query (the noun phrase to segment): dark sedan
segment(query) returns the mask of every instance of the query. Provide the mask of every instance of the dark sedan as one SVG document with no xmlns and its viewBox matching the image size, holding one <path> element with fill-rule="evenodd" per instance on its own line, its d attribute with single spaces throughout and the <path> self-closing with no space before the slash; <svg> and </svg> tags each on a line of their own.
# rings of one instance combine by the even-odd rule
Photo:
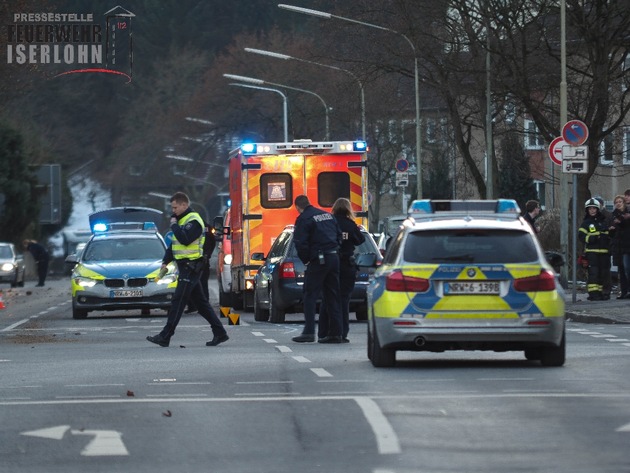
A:
<svg viewBox="0 0 630 473">
<path fill-rule="evenodd" d="M 298 257 L 293 240 L 293 225 L 289 225 L 281 233 L 275 241 L 266 257 L 260 253 L 252 258 L 263 260 L 266 262 L 259 268 L 255 278 L 254 307 L 255 321 L 270 321 L 274 323 L 284 323 L 286 313 L 303 313 L 303 290 L 305 266 Z M 359 267 L 354 289 L 350 301 L 350 312 L 355 312 L 357 320 L 367 320 L 367 308 L 366 289 L 374 269 L 365 267 Z M 366 241 L 355 249 L 355 257 L 368 254 L 374 256 L 378 265 L 382 259 L 378 248 L 371 235 L 362 228 Z"/>
</svg>

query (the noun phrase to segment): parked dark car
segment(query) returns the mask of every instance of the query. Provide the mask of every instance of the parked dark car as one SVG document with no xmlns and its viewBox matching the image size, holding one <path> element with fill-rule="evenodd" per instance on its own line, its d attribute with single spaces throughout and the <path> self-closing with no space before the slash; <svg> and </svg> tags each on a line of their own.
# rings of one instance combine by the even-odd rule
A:
<svg viewBox="0 0 630 473">
<path fill-rule="evenodd" d="M 288 225 L 281 233 L 275 241 L 266 257 L 260 253 L 252 257 L 266 262 L 259 268 L 255 278 L 254 305 L 255 321 L 270 321 L 274 323 L 284 323 L 286 313 L 303 313 L 303 290 L 305 266 L 299 258 L 293 240 L 294 225 Z M 374 260 L 377 266 L 382 261 L 382 257 L 374 240 L 370 234 L 361 227 L 361 231 L 365 237 L 365 242 L 355 249 L 355 256 L 359 262 L 365 259 L 364 255 L 373 255 L 371 267 L 365 267 L 359 266 L 356 280 L 350 303 L 350 312 L 355 312 L 357 320 L 367 320 L 367 308 L 366 289 L 374 270 Z"/>
</svg>

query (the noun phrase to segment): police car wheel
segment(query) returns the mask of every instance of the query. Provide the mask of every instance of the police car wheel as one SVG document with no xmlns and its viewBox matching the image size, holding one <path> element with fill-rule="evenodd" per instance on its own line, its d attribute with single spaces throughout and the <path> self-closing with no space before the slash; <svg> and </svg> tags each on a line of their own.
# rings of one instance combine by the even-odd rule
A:
<svg viewBox="0 0 630 473">
<path fill-rule="evenodd" d="M 83 319 L 87 318 L 88 312 L 87 310 L 79 309 L 77 309 L 73 307 L 72 310 L 73 319 Z"/>
<path fill-rule="evenodd" d="M 566 346 L 565 335 L 563 334 L 562 340 L 559 346 L 555 347 L 545 347 L 541 349 L 541 356 L 540 361 L 543 366 L 556 367 L 563 366 L 565 362 L 566 354 Z"/>
<path fill-rule="evenodd" d="M 371 361 L 374 367 L 393 367 L 395 364 L 396 355 L 396 351 L 392 349 L 382 348 L 378 339 L 378 334 L 374 331 L 372 342 L 372 356 Z"/>
<path fill-rule="evenodd" d="M 368 323 L 367 340 L 367 356 L 369 360 L 372 360 L 373 352 L 373 345 L 372 347 L 373 339 L 372 332 L 370 329 L 370 327 Z"/>
</svg>

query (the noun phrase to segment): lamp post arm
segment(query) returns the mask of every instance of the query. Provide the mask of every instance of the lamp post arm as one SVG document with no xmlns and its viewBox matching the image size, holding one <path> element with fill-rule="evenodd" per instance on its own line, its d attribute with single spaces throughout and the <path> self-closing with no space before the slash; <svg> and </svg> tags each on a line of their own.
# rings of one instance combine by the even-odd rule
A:
<svg viewBox="0 0 630 473">
<path fill-rule="evenodd" d="M 276 89 L 246 84 L 235 83 L 231 83 L 228 85 L 249 88 L 267 91 L 275 92 L 282 96 L 283 100 L 283 120 L 284 138 L 284 142 L 288 142 L 288 113 L 287 96 L 281 91 Z"/>
</svg>

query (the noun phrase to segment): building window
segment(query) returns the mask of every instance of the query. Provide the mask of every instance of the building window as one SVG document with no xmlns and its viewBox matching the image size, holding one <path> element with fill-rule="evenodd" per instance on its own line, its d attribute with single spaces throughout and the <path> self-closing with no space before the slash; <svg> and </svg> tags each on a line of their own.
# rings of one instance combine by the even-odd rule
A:
<svg viewBox="0 0 630 473">
<path fill-rule="evenodd" d="M 534 180 L 534 183 L 537 195 L 537 199 L 540 203 L 541 209 L 545 210 L 546 206 L 546 196 L 545 181 L 539 180 Z"/>
<path fill-rule="evenodd" d="M 524 122 L 525 146 L 525 149 L 530 150 L 537 150 L 544 149 L 544 140 L 537 127 L 533 120 L 526 119 Z"/>
<path fill-rule="evenodd" d="M 623 164 L 626 165 L 630 165 L 630 127 L 624 127 L 623 132 Z"/>
<path fill-rule="evenodd" d="M 613 151 L 613 147 L 614 141 L 612 135 L 607 135 L 604 139 L 600 144 L 600 149 L 599 164 L 607 166 L 612 166 L 614 157 Z"/>
</svg>

